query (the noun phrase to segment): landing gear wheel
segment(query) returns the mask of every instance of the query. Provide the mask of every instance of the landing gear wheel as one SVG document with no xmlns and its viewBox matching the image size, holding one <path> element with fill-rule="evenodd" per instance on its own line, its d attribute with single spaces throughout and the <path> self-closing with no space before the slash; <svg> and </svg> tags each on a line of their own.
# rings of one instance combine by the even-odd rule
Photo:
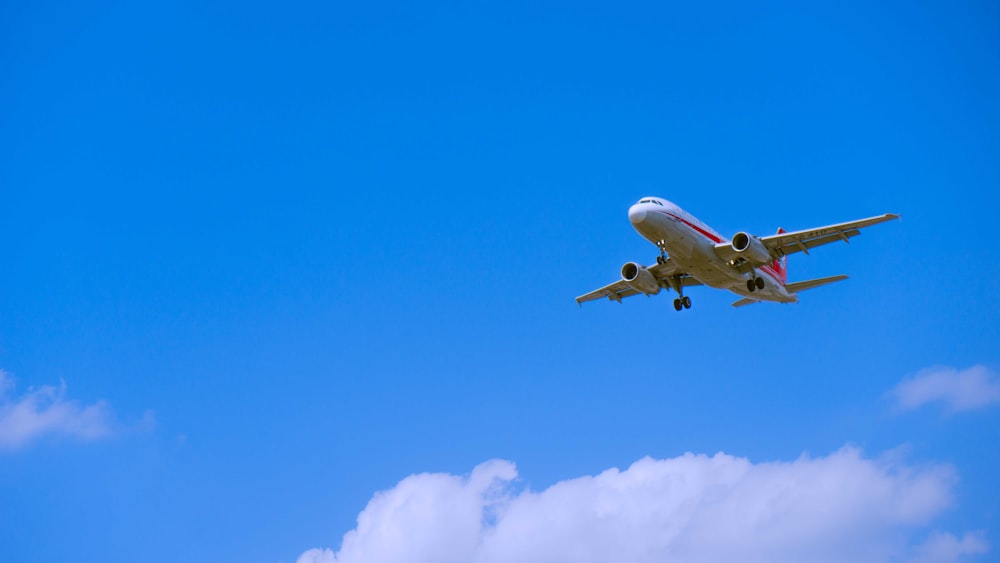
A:
<svg viewBox="0 0 1000 563">
<path fill-rule="evenodd" d="M 684 296 L 681 300 L 682 304 L 685 309 L 689 309 L 691 306 L 691 302 L 690 297 Z"/>
<path fill-rule="evenodd" d="M 680 299 L 675 299 L 673 303 L 674 307 L 676 311 L 680 311 L 682 309 L 683 305 L 682 300 Z"/>
<path fill-rule="evenodd" d="M 759 277 L 757 278 L 756 279 L 755 284 L 757 289 L 763 289 L 765 285 L 764 279 Z"/>
<path fill-rule="evenodd" d="M 665 258 L 662 256 L 657 256 L 656 260 L 657 264 L 661 264 L 661 265 L 665 262 Z"/>
<path fill-rule="evenodd" d="M 748 279 L 746 283 L 747 290 L 750 292 L 754 292 L 755 291 L 757 287 L 754 279 Z"/>
</svg>

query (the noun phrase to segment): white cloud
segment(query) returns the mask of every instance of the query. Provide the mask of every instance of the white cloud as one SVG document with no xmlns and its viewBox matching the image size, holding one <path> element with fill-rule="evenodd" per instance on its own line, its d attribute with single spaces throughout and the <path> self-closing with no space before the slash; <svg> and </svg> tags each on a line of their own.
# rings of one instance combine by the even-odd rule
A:
<svg viewBox="0 0 1000 563">
<path fill-rule="evenodd" d="M 63 434 L 86 440 L 97 439 L 111 434 L 112 417 L 107 403 L 103 400 L 83 407 L 77 401 L 65 399 L 66 386 L 64 381 L 57 387 L 48 385 L 35 389 L 29 388 L 21 397 L 11 397 L 14 387 L 12 378 L 0 369 L 0 450 L 12 450 L 24 446 L 34 439 L 47 434 Z"/>
<path fill-rule="evenodd" d="M 915 555 L 914 540 L 950 504 L 955 475 L 949 465 L 912 466 L 890 461 L 865 459 L 856 448 L 846 447 L 824 458 L 801 457 L 793 462 L 756 463 L 720 453 L 713 456 L 686 454 L 669 460 L 641 459 L 624 471 L 612 468 L 598 475 L 562 481 L 542 491 L 518 490 L 515 466 L 507 461 L 491 461 L 476 467 L 470 475 L 420 474 L 407 477 L 393 488 L 376 494 L 358 517 L 357 527 L 344 536 L 339 551 L 315 548 L 300 555 L 298 563 L 418 563 L 571 562 L 578 563 L 618 561 L 664 563 L 845 561 L 874 562 L 903 561 Z M 973 553 L 986 543 L 952 549 L 951 554 Z M 943 541 L 934 537 L 922 546 L 931 552 Z"/>
<path fill-rule="evenodd" d="M 1000 403 L 1000 378 L 985 366 L 979 365 L 963 370 L 946 367 L 937 367 L 924 370 L 911 377 L 905 379 L 888 393 L 895 399 L 897 410 L 911 410 L 932 402 L 943 402 L 948 411 L 955 412 L 977 409 Z"/>
<path fill-rule="evenodd" d="M 932 535 L 915 550 L 915 555 L 909 563 L 953 563 L 961 560 L 963 555 L 972 554 L 982 554 L 987 552 L 989 547 L 982 532 L 968 532 L 960 539 L 951 534 L 938 532 Z"/>
</svg>

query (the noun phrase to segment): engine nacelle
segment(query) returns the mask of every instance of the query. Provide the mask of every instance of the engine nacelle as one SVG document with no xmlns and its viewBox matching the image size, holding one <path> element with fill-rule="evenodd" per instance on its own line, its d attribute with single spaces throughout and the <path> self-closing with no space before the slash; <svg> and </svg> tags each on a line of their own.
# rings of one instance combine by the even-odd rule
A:
<svg viewBox="0 0 1000 563">
<path fill-rule="evenodd" d="M 655 276 L 642 266 L 633 262 L 629 262 L 622 266 L 621 272 L 622 278 L 632 289 L 648 295 L 653 294 L 657 294 L 661 288 Z"/>
<path fill-rule="evenodd" d="M 740 232 L 732 237 L 732 246 L 736 252 L 740 253 L 745 259 L 754 264 L 766 264 L 773 260 L 768 250 L 758 238 L 744 232 Z"/>
</svg>

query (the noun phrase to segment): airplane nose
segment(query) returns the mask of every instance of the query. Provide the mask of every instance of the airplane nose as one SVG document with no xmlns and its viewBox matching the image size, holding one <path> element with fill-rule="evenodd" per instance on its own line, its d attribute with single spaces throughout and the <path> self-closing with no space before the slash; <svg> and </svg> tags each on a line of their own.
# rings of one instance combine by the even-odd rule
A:
<svg viewBox="0 0 1000 563">
<path fill-rule="evenodd" d="M 636 204 L 631 207 L 628 214 L 630 222 L 634 225 L 638 225 L 644 221 L 646 217 L 646 210 L 644 206 Z"/>
</svg>

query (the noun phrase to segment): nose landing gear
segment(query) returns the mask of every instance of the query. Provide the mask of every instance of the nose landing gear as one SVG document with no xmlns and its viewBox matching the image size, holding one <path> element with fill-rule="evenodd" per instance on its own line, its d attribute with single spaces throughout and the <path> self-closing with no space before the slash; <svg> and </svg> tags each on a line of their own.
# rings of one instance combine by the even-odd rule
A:
<svg viewBox="0 0 1000 563">
<path fill-rule="evenodd" d="M 668 259 L 666 253 L 666 240 L 659 240 L 656 244 L 660 251 L 660 255 L 656 258 L 657 264 L 661 264 L 661 265 L 666 263 Z"/>
</svg>

